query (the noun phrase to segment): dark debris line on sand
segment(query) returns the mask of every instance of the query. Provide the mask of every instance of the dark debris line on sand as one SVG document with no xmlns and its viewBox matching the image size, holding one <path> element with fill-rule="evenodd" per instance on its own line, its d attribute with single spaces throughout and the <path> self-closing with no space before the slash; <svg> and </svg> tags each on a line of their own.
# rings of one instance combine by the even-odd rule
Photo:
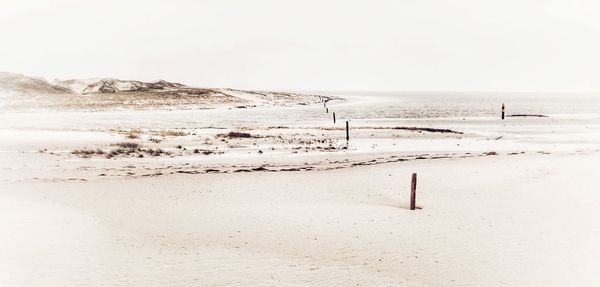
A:
<svg viewBox="0 0 600 287">
<path fill-rule="evenodd" d="M 427 128 L 412 127 L 393 127 L 392 129 L 400 130 L 419 131 L 433 132 L 444 133 L 448 133 L 463 134 L 463 132 L 456 131 L 448 129 Z"/>
<path fill-rule="evenodd" d="M 368 127 L 362 126 L 364 127 L 355 127 L 351 129 L 370 130 L 400 130 L 415 131 L 420 132 L 422 131 L 436 133 L 445 133 L 464 134 L 463 132 L 451 130 L 449 129 L 427 128 L 415 127 Z M 319 128 L 322 130 L 343 130 L 343 128 Z"/>
<path fill-rule="evenodd" d="M 515 114 L 511 115 L 508 115 L 508 117 L 536 117 L 545 118 L 549 117 L 547 115 L 535 114 Z"/>
<path fill-rule="evenodd" d="M 422 154 L 398 156 L 394 155 L 387 157 L 380 157 L 376 159 L 369 160 L 340 162 L 338 161 L 322 164 L 318 164 L 311 166 L 292 166 L 288 165 L 280 166 L 266 164 L 259 166 L 240 166 L 236 168 L 230 167 L 218 167 L 202 168 L 199 166 L 184 170 L 182 169 L 174 170 L 168 173 L 152 173 L 139 175 L 142 177 L 166 175 L 167 174 L 189 174 L 226 173 L 239 173 L 262 172 L 285 172 L 308 171 L 320 171 L 341 169 L 359 166 L 367 166 L 388 163 L 400 162 L 416 160 L 433 160 L 459 158 L 470 158 L 500 155 L 494 151 L 489 152 L 477 153 L 466 152 L 468 153 L 455 153 L 431 155 L 432 154 Z M 509 153 L 507 155 L 525 154 L 525 152 Z"/>
<path fill-rule="evenodd" d="M 354 129 L 386 129 L 399 130 L 416 131 L 420 132 L 421 131 L 436 133 L 446 133 L 463 134 L 463 132 L 451 130 L 449 129 L 429 128 L 421 127 L 357 127 Z"/>
</svg>

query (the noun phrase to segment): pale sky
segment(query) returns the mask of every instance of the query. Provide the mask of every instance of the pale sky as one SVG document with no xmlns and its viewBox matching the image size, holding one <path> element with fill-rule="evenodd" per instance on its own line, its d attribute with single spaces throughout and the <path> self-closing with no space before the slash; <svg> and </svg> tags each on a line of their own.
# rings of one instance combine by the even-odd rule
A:
<svg viewBox="0 0 600 287">
<path fill-rule="evenodd" d="M 165 79 L 197 86 L 257 89 L 308 90 L 538 91 L 600 91 L 600 1 L 505 0 L 489 1 L 484 0 L 308 1 L 219 0 L 215 1 L 164 1 L 0 0 L 0 71 L 15 72 L 52 79 L 103 77 L 145 80 Z"/>
</svg>

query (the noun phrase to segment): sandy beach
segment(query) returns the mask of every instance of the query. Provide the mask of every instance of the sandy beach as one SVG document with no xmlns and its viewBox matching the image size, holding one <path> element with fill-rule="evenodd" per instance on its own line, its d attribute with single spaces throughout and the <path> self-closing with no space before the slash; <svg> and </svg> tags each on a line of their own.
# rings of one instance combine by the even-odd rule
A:
<svg viewBox="0 0 600 287">
<path fill-rule="evenodd" d="M 117 0 L 87 1 L 59 0 L 0 0 L 0 287 L 352 287 L 591 287 L 600 286 L 600 28 L 600 1 L 469 0 L 449 1 L 243 0 L 163 1 Z"/>
<path fill-rule="evenodd" d="M 1 163 L 0 230 L 0 285 L 5 286 L 594 286 L 599 283 L 595 272 L 600 263 L 600 226 L 597 222 L 600 198 L 596 167 L 600 162 L 600 118 L 590 97 L 587 104 L 566 107 L 558 103 L 536 104 L 515 96 L 508 105 L 509 114 L 542 114 L 547 117 L 509 117 L 500 121 L 497 98 L 469 106 L 470 96 L 440 99 L 423 95 L 337 95 L 324 106 L 321 102 L 305 105 L 198 110 L 164 109 L 109 111 L 19 111 L 0 114 Z M 409 210 L 410 174 L 418 173 L 417 210 Z M 350 124 L 350 142 L 345 140 L 345 121 Z"/>
</svg>

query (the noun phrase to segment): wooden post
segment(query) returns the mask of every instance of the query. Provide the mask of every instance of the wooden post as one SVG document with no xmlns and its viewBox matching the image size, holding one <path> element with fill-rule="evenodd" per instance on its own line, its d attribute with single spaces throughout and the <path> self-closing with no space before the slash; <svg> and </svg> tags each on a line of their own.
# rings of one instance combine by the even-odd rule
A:
<svg viewBox="0 0 600 287">
<path fill-rule="evenodd" d="M 415 210 L 416 208 L 416 191 L 417 179 L 417 175 L 418 174 L 414 173 L 412 175 L 411 187 L 410 206 L 410 210 Z"/>
<path fill-rule="evenodd" d="M 505 118 L 505 106 L 503 103 L 502 106 L 501 119 L 504 120 Z"/>
<path fill-rule="evenodd" d="M 324 108 L 326 108 L 326 103 L 328 102 L 325 101 L 323 102 L 324 106 L 323 104 Z"/>
<path fill-rule="evenodd" d="M 346 140 L 349 141 L 349 121 L 346 121 Z"/>
<path fill-rule="evenodd" d="M 328 113 L 328 108 L 326 108 L 326 113 Z"/>
<path fill-rule="evenodd" d="M 336 123 L 336 119 L 335 112 L 333 112 L 333 123 L 335 124 Z"/>
</svg>

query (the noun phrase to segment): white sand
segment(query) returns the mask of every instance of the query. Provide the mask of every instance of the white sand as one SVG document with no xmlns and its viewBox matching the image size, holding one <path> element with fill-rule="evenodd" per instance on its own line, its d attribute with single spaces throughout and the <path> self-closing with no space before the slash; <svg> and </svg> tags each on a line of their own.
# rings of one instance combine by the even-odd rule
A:
<svg viewBox="0 0 600 287">
<path fill-rule="evenodd" d="M 311 150 L 301 154 L 291 154 L 288 145 L 277 144 L 278 149 L 258 155 L 252 141 L 230 140 L 245 147 L 227 149 L 223 155 L 184 155 L 137 158 L 80 158 L 69 153 L 73 148 L 105 146 L 124 137 L 107 129 L 121 126 L 151 129 L 175 129 L 187 118 L 185 126 L 201 132 L 201 126 L 227 124 L 241 115 L 258 115 L 247 119 L 252 133 L 289 133 L 264 127 L 283 123 L 304 131 L 300 138 L 310 139 L 324 132 L 314 127 L 331 127 L 328 117 L 320 120 L 312 107 L 293 108 L 294 114 L 305 113 L 303 120 L 285 118 L 290 109 L 256 111 L 206 111 L 210 115 L 222 115 L 211 121 L 207 115 L 183 112 L 155 119 L 142 112 L 122 112 L 120 122 L 107 114 L 58 114 L 56 118 L 34 125 L 40 114 L 1 114 L 0 191 L 0 286 L 404 286 L 599 286 L 597 271 L 600 264 L 600 183 L 597 168 L 600 163 L 599 115 L 554 115 L 548 119 L 509 119 L 503 122 L 485 117 L 468 118 L 400 119 L 392 125 L 450 128 L 466 132 L 462 136 L 383 130 L 355 130 L 348 150 L 325 152 Z M 252 167 L 313 167 L 314 171 L 230 173 L 241 165 Z M 419 173 L 417 202 L 421 210 L 407 210 L 411 172 Z M 173 144 L 197 145 L 201 136 L 166 137 L 158 146 L 174 149 Z M 353 126 L 380 126 L 390 119 L 353 120 Z M 412 153 L 409 161 L 383 163 Z M 206 167 L 217 167 L 223 173 L 205 174 Z M 260 115 L 279 114 L 275 121 L 263 120 Z M 173 171 L 203 171 L 199 174 L 169 174 Z M 344 161 L 374 165 L 349 167 Z M 159 171 L 163 174 L 149 178 L 139 175 Z M 416 160 L 414 154 L 427 153 L 429 158 Z M 343 136 L 343 131 L 334 131 L 325 136 Z M 497 151 L 499 155 L 483 156 L 485 151 Z M 339 112 L 346 104 L 332 105 Z M 430 159 L 443 154 L 450 158 Z M 69 124 L 68 118 L 81 118 Z"/>
<path fill-rule="evenodd" d="M 600 198 L 596 167 L 600 156 L 556 156 L 540 155 L 520 158 L 502 157 L 389 164 L 321 172 L 260 173 L 229 175 L 176 175 L 157 178 L 86 183 L 50 183 L 8 184 L 3 187 L 1 206 L 3 233 L 0 283 L 4 286 L 110 286 L 271 285 L 330 285 L 488 286 L 595 286 L 598 282 L 600 226 L 597 222 Z M 423 210 L 407 211 L 408 180 L 412 171 L 419 173 L 418 201 Z"/>
</svg>

